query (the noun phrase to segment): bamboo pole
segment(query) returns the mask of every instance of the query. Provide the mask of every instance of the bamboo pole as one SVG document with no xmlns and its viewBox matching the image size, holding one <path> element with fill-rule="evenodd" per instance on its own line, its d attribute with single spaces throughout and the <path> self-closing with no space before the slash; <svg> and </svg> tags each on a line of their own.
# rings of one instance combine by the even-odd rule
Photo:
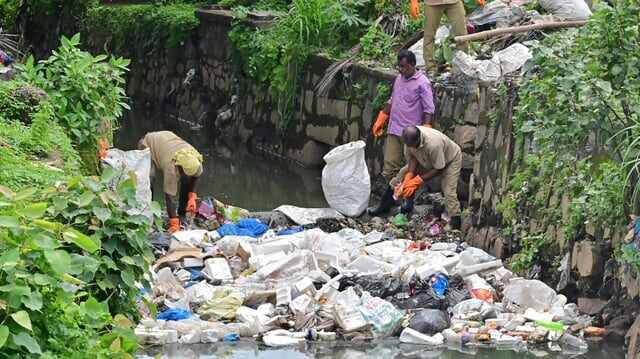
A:
<svg viewBox="0 0 640 359">
<path fill-rule="evenodd" d="M 512 34 L 533 31 L 533 30 L 554 29 L 576 27 L 580 27 L 586 24 L 587 20 L 581 21 L 571 21 L 551 22 L 547 22 L 529 25 L 519 26 L 490 30 L 463 36 L 455 36 L 455 42 L 460 43 L 472 41 L 485 40 L 489 38 L 507 34 Z"/>
</svg>

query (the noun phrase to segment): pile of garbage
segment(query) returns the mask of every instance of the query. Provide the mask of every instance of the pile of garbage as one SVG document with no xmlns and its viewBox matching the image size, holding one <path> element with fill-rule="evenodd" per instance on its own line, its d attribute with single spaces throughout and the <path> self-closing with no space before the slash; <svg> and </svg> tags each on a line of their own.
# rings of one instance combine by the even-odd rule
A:
<svg viewBox="0 0 640 359">
<path fill-rule="evenodd" d="M 177 232 L 157 248 L 158 257 L 152 268 L 152 292 L 143 294 L 139 304 L 143 318 L 134 332 L 142 343 L 159 345 L 175 343 L 208 343 L 254 338 L 269 346 L 299 345 L 308 341 L 371 340 L 387 337 L 399 337 L 399 342 L 434 347 L 494 347 L 523 351 L 533 344 L 545 343 L 553 350 L 586 351 L 588 347 L 585 338 L 602 336 L 605 330 L 591 326 L 591 317 L 578 313 L 577 306 L 542 282 L 520 278 L 504 267 L 502 262 L 480 249 L 457 242 L 437 242 L 408 240 L 375 230 L 365 233 L 347 227 L 331 233 L 312 226 L 309 222 L 322 222 L 317 216 L 332 211 L 297 209 L 307 225 L 287 227 L 269 225 L 255 218 L 243 218 L 223 224 L 215 230 L 196 229 Z M 157 315 L 152 315 L 145 305 L 146 300 L 155 303 L 158 309 Z M 283 210 L 294 213 L 297 208 L 289 206 Z"/>
</svg>

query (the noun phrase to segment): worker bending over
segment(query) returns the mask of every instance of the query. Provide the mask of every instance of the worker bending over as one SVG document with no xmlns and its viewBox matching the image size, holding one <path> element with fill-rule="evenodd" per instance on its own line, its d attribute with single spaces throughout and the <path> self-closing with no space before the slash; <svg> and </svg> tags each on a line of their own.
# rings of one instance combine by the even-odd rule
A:
<svg viewBox="0 0 640 359">
<path fill-rule="evenodd" d="M 178 215 L 184 216 L 186 213 L 195 214 L 196 210 L 196 186 L 199 177 L 203 171 L 202 165 L 203 159 L 201 154 L 191 145 L 170 131 L 149 132 L 139 141 L 138 149 L 150 149 L 152 164 L 150 173 L 152 178 L 156 175 L 156 171 L 160 171 L 163 176 L 163 186 L 169 221 L 168 232 L 173 233 L 180 230 L 180 221 Z M 178 183 L 180 183 L 180 203 L 177 211 L 175 200 L 178 190 Z"/>
<path fill-rule="evenodd" d="M 403 205 L 402 212 L 406 214 L 413 210 L 413 200 L 417 189 L 421 187 L 423 183 L 437 176 L 442 176 L 442 191 L 445 198 L 446 209 L 451 218 L 450 225 L 451 229 L 459 230 L 461 226 L 460 205 L 457 196 L 457 185 L 462 163 L 462 153 L 460 147 L 448 137 L 437 130 L 423 126 L 409 126 L 402 132 L 402 139 L 405 146 L 404 152 L 407 163 L 391 181 L 376 210 L 378 214 L 388 211 L 395 203 L 395 199 L 405 199 L 409 204 Z"/>
</svg>

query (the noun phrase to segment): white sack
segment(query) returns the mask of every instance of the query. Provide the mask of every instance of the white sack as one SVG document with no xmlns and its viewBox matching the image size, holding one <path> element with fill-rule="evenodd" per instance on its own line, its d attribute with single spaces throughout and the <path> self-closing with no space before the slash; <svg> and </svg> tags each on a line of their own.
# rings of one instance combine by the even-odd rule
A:
<svg viewBox="0 0 640 359">
<path fill-rule="evenodd" d="M 345 215 L 353 217 L 358 216 L 364 212 L 368 205 L 371 187 L 370 179 L 365 159 L 365 141 L 357 141 L 336 147 L 323 157 L 326 163 L 322 173 L 322 186 L 325 198 L 330 206 Z"/>
</svg>

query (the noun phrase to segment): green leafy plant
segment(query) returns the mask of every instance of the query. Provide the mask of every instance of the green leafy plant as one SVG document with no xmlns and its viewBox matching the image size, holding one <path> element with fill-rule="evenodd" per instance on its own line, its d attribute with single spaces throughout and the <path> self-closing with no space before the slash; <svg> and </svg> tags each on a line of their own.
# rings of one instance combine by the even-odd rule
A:
<svg viewBox="0 0 640 359">
<path fill-rule="evenodd" d="M 67 130 L 73 141 L 78 146 L 86 169 L 91 173 L 97 173 L 97 140 L 103 136 L 110 140 L 117 120 L 122 114 L 123 109 L 128 109 L 124 88 L 125 82 L 124 75 L 128 69 L 129 61 L 121 58 L 109 58 L 105 55 L 94 56 L 79 49 L 81 37 L 77 34 L 70 39 L 62 36 L 61 45 L 49 59 L 36 63 L 31 56 L 21 67 L 20 80 L 36 85 L 46 91 L 58 122 Z"/>
<path fill-rule="evenodd" d="M 550 239 L 545 234 L 537 234 L 539 235 L 524 236 L 521 241 L 521 248 L 519 252 L 513 256 L 510 262 L 511 269 L 516 272 L 521 273 L 533 266 L 542 247 L 550 243 Z"/>
<path fill-rule="evenodd" d="M 378 26 L 375 25 L 370 27 L 366 34 L 360 39 L 360 44 L 362 48 L 360 54 L 364 59 L 381 60 L 388 64 L 393 62 L 394 58 L 394 52 L 392 51 L 393 41 L 392 37 L 380 29 Z"/>
<path fill-rule="evenodd" d="M 44 354 L 45 357 L 74 356 L 81 351 L 84 357 L 129 357 L 138 347 L 131 328 L 132 323 L 127 317 L 110 313 L 135 313 L 136 282 L 145 283 L 144 277 L 152 255 L 146 236 L 151 222 L 145 217 L 127 215 L 126 210 L 135 204 L 135 191 L 132 178 L 112 189 L 113 171 L 106 171 L 100 179 L 76 178 L 62 186 L 46 189 L 27 188 L 17 193 L 0 186 L 0 319 L 0 350 L 10 356 L 27 356 Z"/>
</svg>

